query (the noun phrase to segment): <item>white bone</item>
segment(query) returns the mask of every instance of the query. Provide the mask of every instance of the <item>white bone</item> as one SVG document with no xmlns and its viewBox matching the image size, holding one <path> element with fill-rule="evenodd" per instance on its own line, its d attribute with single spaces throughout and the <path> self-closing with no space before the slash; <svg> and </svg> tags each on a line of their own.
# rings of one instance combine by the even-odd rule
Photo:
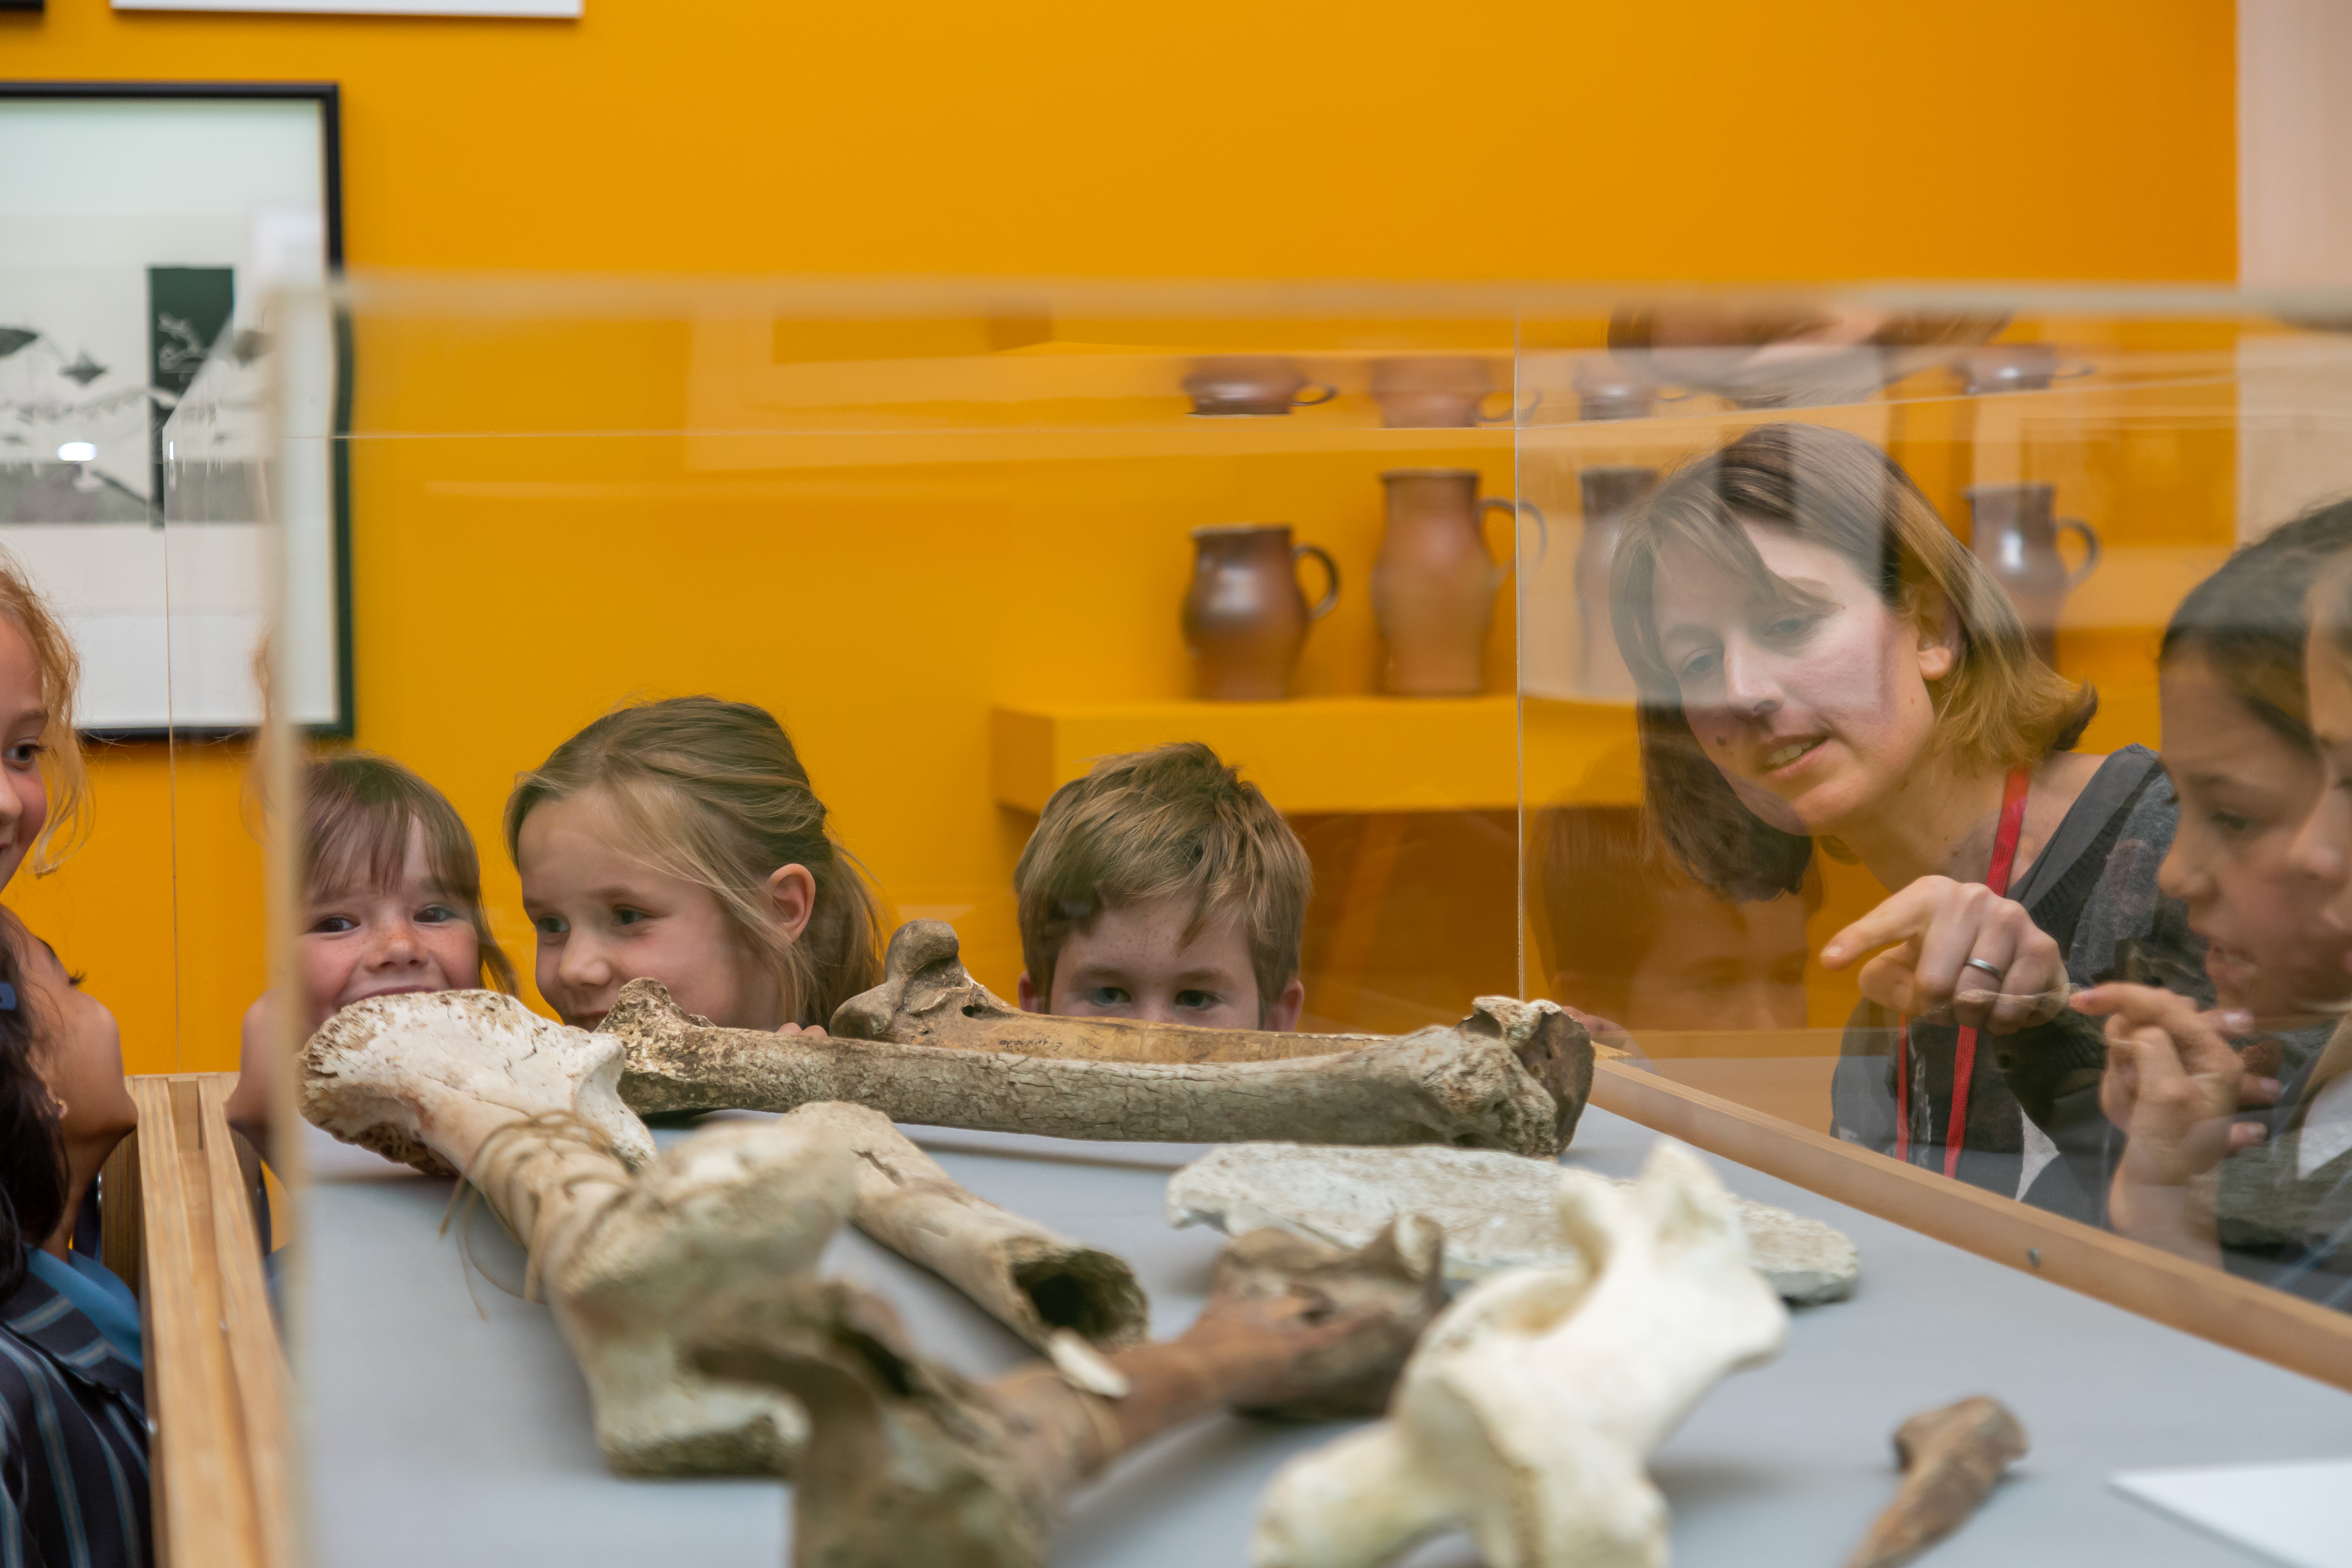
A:
<svg viewBox="0 0 2352 1568">
<path fill-rule="evenodd" d="M 1502 1152 L 1435 1147 L 1376 1149 L 1262 1142 L 1226 1145 L 1185 1166 L 1170 1179 L 1165 1200 L 1168 1223 L 1180 1226 L 1205 1221 L 1235 1237 L 1269 1225 L 1341 1247 L 1361 1247 L 1401 1215 L 1416 1213 L 1436 1223 L 1444 1233 L 1446 1277 L 1456 1282 L 1479 1280 L 1509 1268 L 1574 1267 L 1581 1255 L 1559 1221 L 1556 1165 Z M 1762 1204 L 1733 1198 L 1753 1263 L 1787 1301 L 1810 1304 L 1842 1300 L 1852 1293 L 1859 1273 L 1853 1242 L 1832 1226 Z"/>
<path fill-rule="evenodd" d="M 1630 1189 L 1575 1170 L 1559 1173 L 1559 1218 L 1590 1266 L 1505 1272 L 1472 1288 L 1433 1325 L 1404 1370 L 1387 1420 L 1290 1461 L 1262 1498 L 1252 1552 L 1258 1568 L 1364 1568 L 1390 1562 L 1428 1533 L 1467 1525 L 1491 1568 L 1655 1568 L 1666 1561 L 1666 1505 L 1646 1475 L 1646 1459 L 1722 1375 L 1776 1355 L 1786 1335 L 1786 1310 L 1752 1268 L 1729 1196 L 1694 1154 L 1661 1142 Z"/>
<path fill-rule="evenodd" d="M 555 1319 L 587 1380 L 600 1447 L 614 1468 L 634 1474 L 777 1473 L 802 1444 L 807 1426 L 800 1407 L 780 1394 L 709 1381 L 681 1361 L 678 1342 L 691 1308 L 730 1282 L 804 1279 L 853 1205 L 853 1154 L 821 1127 L 737 1122 L 697 1131 L 657 1158 L 643 1124 L 617 1100 L 621 1043 L 549 1023 L 509 996 L 470 991 L 380 997 L 342 1009 L 310 1041 L 304 1053 L 303 1113 L 339 1137 L 419 1164 L 436 1163 L 467 1174 L 527 1248 L 531 1279 L 544 1282 Z"/>
</svg>

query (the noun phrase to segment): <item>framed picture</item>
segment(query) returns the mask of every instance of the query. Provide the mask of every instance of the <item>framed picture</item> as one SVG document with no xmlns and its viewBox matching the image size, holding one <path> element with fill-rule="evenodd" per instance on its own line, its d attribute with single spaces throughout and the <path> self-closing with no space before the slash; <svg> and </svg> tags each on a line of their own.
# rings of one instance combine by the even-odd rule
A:
<svg viewBox="0 0 2352 1568">
<path fill-rule="evenodd" d="M 141 10 L 290 13 L 340 15 L 419 15 L 522 18 L 576 18 L 582 16 L 583 0 L 110 0 L 114 10 Z"/>
<path fill-rule="evenodd" d="M 348 427 L 348 367 L 332 342 L 278 342 L 262 315 L 271 284 L 322 282 L 341 264 L 338 97 L 333 84 L 0 83 L 0 540 L 60 610 L 82 658 L 81 725 L 119 737 L 247 730 L 262 720 L 258 647 L 278 616 L 268 517 L 285 528 L 287 716 L 318 731 L 349 733 L 352 720 L 347 483 L 341 441 L 277 467 L 268 416 L 271 381 L 325 390 L 338 436 Z"/>
</svg>

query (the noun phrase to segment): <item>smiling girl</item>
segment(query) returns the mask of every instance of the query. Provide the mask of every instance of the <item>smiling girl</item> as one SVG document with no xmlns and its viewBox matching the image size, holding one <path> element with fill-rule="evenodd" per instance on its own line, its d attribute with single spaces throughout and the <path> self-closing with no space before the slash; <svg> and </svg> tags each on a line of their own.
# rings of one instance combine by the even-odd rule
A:
<svg viewBox="0 0 2352 1568">
<path fill-rule="evenodd" d="M 1737 900 L 1768 899 L 1797 890 L 1817 842 L 1867 867 L 1892 896 L 1823 946 L 1822 964 L 1836 970 L 1873 951 L 1833 1085 L 1832 1127 L 1843 1137 L 1975 1184 L 2087 1219 L 2100 1210 L 2105 1126 L 2095 1101 L 2105 1043 L 2063 1004 L 2072 985 L 2106 978 L 2129 961 L 2194 973 L 2193 940 L 2154 885 L 2176 811 L 2152 752 L 2136 746 L 2103 759 L 2073 752 L 2095 700 L 2035 659 L 2014 606 L 1896 464 L 1871 442 L 1827 427 L 1786 424 L 1760 426 L 1669 479 L 1626 529 L 1612 574 L 1618 641 L 1639 684 L 1646 798 L 1664 841 L 1700 882 Z"/>
<path fill-rule="evenodd" d="M 660 980 L 679 1007 L 719 1026 L 769 1030 L 823 1026 L 840 1003 L 880 980 L 880 914 L 865 878 L 827 830 L 827 814 L 782 727 L 764 709 L 694 696 L 624 707 L 591 723 L 520 782 L 506 809 L 506 838 L 521 876 L 525 907 L 538 932 L 535 977 L 541 994 L 570 1025 L 593 1028 L 632 978 Z"/>
<path fill-rule="evenodd" d="M 489 986 L 511 994 L 517 987 L 514 968 L 489 931 L 480 897 L 478 852 L 460 816 L 439 790 L 398 763 L 374 753 L 352 752 L 312 761 L 303 771 L 301 836 L 305 868 L 305 902 L 299 950 L 301 1034 L 306 1039 L 342 1007 L 372 996 Z M 278 1005 L 273 992 L 254 1002 L 244 1021 L 240 1081 L 227 1106 L 229 1120 L 259 1141 L 268 1126 L 269 1097 L 265 1074 L 243 1069 L 268 1058 L 270 1009 Z"/>
</svg>

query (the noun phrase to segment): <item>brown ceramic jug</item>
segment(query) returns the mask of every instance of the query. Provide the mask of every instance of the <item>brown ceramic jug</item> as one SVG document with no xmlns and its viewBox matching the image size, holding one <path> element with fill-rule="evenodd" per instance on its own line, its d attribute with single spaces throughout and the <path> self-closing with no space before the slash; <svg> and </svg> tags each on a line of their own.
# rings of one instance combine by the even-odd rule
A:
<svg viewBox="0 0 2352 1568">
<path fill-rule="evenodd" d="M 1635 687 L 1613 637 L 1610 595 L 1611 571 L 1627 512 L 1656 487 L 1660 471 L 1654 468 L 1632 466 L 1595 466 L 1581 470 L 1580 478 L 1583 511 L 1583 529 L 1575 569 L 1580 634 L 1580 689 L 1590 697 L 1631 698 Z"/>
<path fill-rule="evenodd" d="M 1327 403 L 1338 395 L 1335 387 L 1312 383 L 1292 360 L 1275 356 L 1218 356 L 1197 360 L 1181 384 L 1194 404 L 1192 412 L 1195 416 L 1233 417 L 1286 416 L 1294 408 Z"/>
<path fill-rule="evenodd" d="M 1181 625 L 1194 661 L 1195 695 L 1212 700 L 1265 700 L 1286 699 L 1291 674 L 1312 622 L 1330 611 L 1339 593 L 1339 577 L 1331 556 L 1317 544 L 1293 545 L 1287 524 L 1236 524 L 1195 528 L 1196 566 L 1182 605 Z M 1309 554 L 1322 563 L 1329 583 L 1320 601 L 1309 607 L 1297 580 L 1296 561 Z"/>
<path fill-rule="evenodd" d="M 2083 521 L 2054 518 L 2054 485 L 2048 483 L 1974 485 L 1962 492 L 1971 510 L 1971 550 L 2014 600 L 2038 656 L 2055 668 L 2055 632 L 2064 598 L 2097 564 L 2101 549 L 2098 535 Z M 2062 531 L 2077 534 L 2086 549 L 2082 565 L 2070 571 L 2060 553 L 2056 540 Z"/>
<path fill-rule="evenodd" d="M 1480 476 L 1473 469 L 1408 468 L 1386 471 L 1381 476 L 1387 491 L 1385 532 L 1372 570 L 1371 591 L 1376 626 L 1383 646 L 1382 688 L 1391 694 L 1416 696 L 1473 696 L 1482 689 L 1482 658 L 1497 591 L 1512 568 L 1510 562 L 1497 563 L 1487 552 L 1481 527 L 1486 512 L 1527 510 L 1541 527 L 1542 518 L 1531 505 L 1477 495 Z"/>
</svg>

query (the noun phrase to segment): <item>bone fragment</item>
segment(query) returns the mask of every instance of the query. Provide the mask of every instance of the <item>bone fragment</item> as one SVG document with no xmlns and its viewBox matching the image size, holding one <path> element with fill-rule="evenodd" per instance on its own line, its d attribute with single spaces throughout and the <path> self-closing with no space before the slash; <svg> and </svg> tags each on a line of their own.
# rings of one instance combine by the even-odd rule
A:
<svg viewBox="0 0 2352 1568">
<path fill-rule="evenodd" d="M 1354 1254 L 1273 1232 L 1229 1245 L 1200 1319 L 1176 1340 L 1110 1352 L 1101 1358 L 1127 1391 L 1115 1398 L 1078 1386 L 1050 1361 L 1029 1363 L 982 1386 L 915 1356 L 886 1304 L 838 1281 L 719 1305 L 704 1334 L 698 1363 L 711 1375 L 744 1378 L 787 1391 L 806 1405 L 814 1431 L 793 1491 L 793 1562 L 802 1568 L 892 1568 L 929 1563 L 982 1568 L 1044 1568 L 1063 1500 L 1072 1489 L 1150 1436 L 1225 1408 L 1307 1416 L 1376 1411 L 1440 1299 L 1440 1244 L 1431 1227 L 1410 1221 Z"/>
<path fill-rule="evenodd" d="M 1977 1396 L 1912 1416 L 1896 1430 L 1893 1444 L 1906 1476 L 1896 1496 L 1848 1560 L 1847 1568 L 1897 1568 L 1956 1531 L 1986 1499 L 2006 1468 L 2028 1451 L 2028 1439 L 2021 1425 L 2004 1406 L 1990 1397 Z"/>
<path fill-rule="evenodd" d="M 860 1229 L 902 1256 L 944 1277 L 1034 1346 L 1047 1351 L 1056 1332 L 1073 1331 L 1083 1341 L 1109 1348 L 1142 1340 L 1149 1330 L 1149 1303 L 1125 1259 L 1082 1245 L 977 1197 L 961 1185 L 878 1112 L 853 1104 L 823 1102 L 801 1107 L 783 1119 L 849 1151 L 856 1157 L 856 1206 L 852 1217 Z"/>
<path fill-rule="evenodd" d="M 1414 1212 L 1435 1222 L 1444 1233 L 1447 1279 L 1472 1282 L 1514 1268 L 1578 1268 L 1581 1257 L 1559 1218 L 1556 1166 L 1507 1154 L 1444 1148 L 1378 1149 L 1314 1147 L 1289 1143 L 1250 1143 L 1222 1146 L 1171 1176 L 1166 1194 L 1166 1217 L 1174 1226 L 1207 1222 L 1236 1237 L 1270 1226 L 1343 1247 L 1361 1245 L 1399 1215 Z M 1804 1305 L 1843 1300 L 1853 1291 L 1859 1258 L 1852 1241 L 1834 1228 L 1775 1207 L 1734 1197 L 1730 1201 L 1747 1239 L 1750 1260 L 1786 1300 Z"/>
<path fill-rule="evenodd" d="M 778 1474 L 799 1446 L 806 1426 L 798 1406 L 772 1392 L 715 1384 L 682 1363 L 677 1331 L 691 1308 L 723 1289 L 753 1281 L 769 1289 L 810 1275 L 818 1254 L 852 1207 L 854 1156 L 818 1128 L 732 1122 L 696 1132 L 656 1158 L 644 1127 L 617 1100 L 620 1043 L 547 1023 L 513 998 L 479 991 L 380 997 L 342 1009 L 310 1040 L 303 1055 L 302 1111 L 335 1136 L 398 1158 L 465 1173 L 527 1248 L 527 1291 L 541 1284 L 589 1387 L 599 1444 L 612 1468 L 625 1474 Z"/>
<path fill-rule="evenodd" d="M 1654 1568 L 1666 1560 L 1666 1505 L 1645 1474 L 1647 1458 L 1723 1374 L 1774 1356 L 1786 1336 L 1787 1312 L 1750 1265 L 1728 1195 L 1695 1155 L 1662 1142 L 1630 1190 L 1571 1169 L 1558 1174 L 1559 1217 L 1590 1267 L 1507 1271 L 1469 1289 L 1432 1328 L 1404 1370 L 1387 1420 L 1294 1459 L 1278 1472 L 1262 1500 L 1251 1552 L 1258 1568 L 1349 1568 L 1389 1563 L 1427 1534 L 1466 1524 L 1490 1563 L 1525 1568 Z"/>
<path fill-rule="evenodd" d="M 814 1035 L 786 1035 L 716 1027 L 679 1011 L 656 981 L 629 982 L 600 1027 L 628 1047 L 621 1095 L 639 1113 L 721 1107 L 782 1111 L 818 1100 L 843 1100 L 872 1107 L 894 1121 L 1085 1139 L 1221 1142 L 1281 1137 L 1302 1142 L 1380 1145 L 1436 1142 L 1553 1156 L 1567 1143 L 1590 1088 L 1591 1047 L 1580 1028 L 1549 1004 L 1486 997 L 1462 1025 L 1381 1040 L 1337 1054 L 1273 1061 L 1192 1064 L 1087 1060 Z"/>
</svg>

